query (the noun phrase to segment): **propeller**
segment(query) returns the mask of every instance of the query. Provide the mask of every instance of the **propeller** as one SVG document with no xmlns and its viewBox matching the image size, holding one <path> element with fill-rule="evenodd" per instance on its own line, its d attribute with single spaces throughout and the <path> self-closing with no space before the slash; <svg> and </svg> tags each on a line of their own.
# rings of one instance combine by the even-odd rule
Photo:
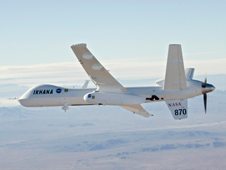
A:
<svg viewBox="0 0 226 170">
<path fill-rule="evenodd" d="M 208 84 L 207 81 L 207 77 L 205 73 L 205 78 L 203 83 L 202 81 L 202 91 L 204 103 L 204 109 L 206 114 L 207 108 L 207 93 L 212 92 L 215 88 L 212 84 Z"/>
<path fill-rule="evenodd" d="M 207 94 L 205 93 L 203 93 L 204 107 L 205 112 L 206 114 L 207 106 Z M 207 81 L 207 77 L 205 73 L 205 79 L 203 83 L 202 84 L 202 88 L 206 88 Z"/>
<path fill-rule="evenodd" d="M 207 94 L 203 94 L 204 104 L 204 108 L 206 114 L 207 102 Z"/>
</svg>

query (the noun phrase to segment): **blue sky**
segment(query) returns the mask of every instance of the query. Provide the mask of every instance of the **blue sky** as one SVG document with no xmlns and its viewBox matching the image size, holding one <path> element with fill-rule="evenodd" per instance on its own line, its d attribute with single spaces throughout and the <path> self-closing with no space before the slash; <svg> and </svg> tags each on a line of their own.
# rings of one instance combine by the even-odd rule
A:
<svg viewBox="0 0 226 170">
<path fill-rule="evenodd" d="M 17 0 L 12 0 L 4 1 L 0 0 L 0 73 L 1 96 L 18 97 L 24 93 L 27 89 L 35 85 L 42 84 L 53 84 L 61 86 L 74 87 L 72 86 L 81 87 L 85 80 L 90 79 L 80 65 L 70 47 L 72 44 L 83 43 L 87 43 L 90 50 L 105 67 L 122 85 L 127 86 L 153 85 L 156 80 L 164 77 L 169 44 L 181 44 L 184 58 L 185 67 L 195 67 L 195 78 L 202 80 L 207 72 L 208 82 L 215 85 L 218 90 L 225 90 L 224 83 L 226 74 L 226 24 L 225 20 L 226 12 L 225 8 L 226 1 L 146 1 L 142 0 L 138 1 L 126 0 L 122 1 L 116 0 L 112 1 L 104 0 L 66 0 L 62 1 L 58 0 Z M 15 95 L 10 96 L 8 88 L 16 91 Z M 0 103 L 7 103 L 6 99 L 2 102 L 0 97 Z M 91 87 L 95 85 L 90 84 Z"/>
<path fill-rule="evenodd" d="M 130 60 L 139 58 L 150 62 L 157 61 L 161 61 L 165 62 L 168 48 L 168 44 L 175 43 L 182 44 L 182 48 L 185 60 L 196 60 L 219 59 L 225 58 L 226 52 L 226 24 L 225 20 L 226 12 L 225 8 L 226 1 L 150 1 L 134 1 L 128 0 L 120 1 L 96 0 L 98 1 L 86 0 L 66 0 L 62 1 L 58 0 L 40 0 L 36 1 L 24 0 L 12 1 L 0 1 L 0 19 L 1 23 L 0 32 L 0 57 L 1 59 L 0 66 L 18 66 L 67 62 L 73 62 L 77 61 L 69 45 L 83 42 L 87 43 L 91 51 L 100 61 L 111 60 L 126 59 Z"/>
</svg>

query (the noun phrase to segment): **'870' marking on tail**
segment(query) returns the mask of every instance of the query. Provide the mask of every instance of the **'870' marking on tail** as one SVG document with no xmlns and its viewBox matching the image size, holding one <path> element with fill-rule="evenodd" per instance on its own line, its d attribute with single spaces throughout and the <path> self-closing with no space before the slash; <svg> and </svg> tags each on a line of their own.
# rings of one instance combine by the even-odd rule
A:
<svg viewBox="0 0 226 170">
<path fill-rule="evenodd" d="M 182 115 L 184 115 L 188 114 L 187 113 L 186 109 L 177 109 L 176 108 L 175 113 L 176 116 L 184 114 Z"/>
</svg>

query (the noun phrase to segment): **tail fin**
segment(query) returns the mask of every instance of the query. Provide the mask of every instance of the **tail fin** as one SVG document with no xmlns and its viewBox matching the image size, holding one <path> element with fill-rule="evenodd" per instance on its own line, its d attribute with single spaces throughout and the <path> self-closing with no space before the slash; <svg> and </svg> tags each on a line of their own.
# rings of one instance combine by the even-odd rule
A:
<svg viewBox="0 0 226 170">
<path fill-rule="evenodd" d="M 186 78 L 193 79 L 193 75 L 194 75 L 195 68 L 186 68 L 185 73 Z"/>
<path fill-rule="evenodd" d="M 166 91 L 179 91 L 187 88 L 187 85 L 186 80 L 184 67 L 182 54 L 181 45 L 169 45 L 168 57 L 167 62 L 166 72 L 165 76 L 164 89 Z"/>
<path fill-rule="evenodd" d="M 178 120 L 185 119 L 186 119 L 188 114 L 187 111 L 187 99 L 180 99 L 178 100 L 170 100 L 166 101 L 166 103 L 168 107 L 171 112 L 172 115 L 174 119 L 180 119 Z"/>
</svg>

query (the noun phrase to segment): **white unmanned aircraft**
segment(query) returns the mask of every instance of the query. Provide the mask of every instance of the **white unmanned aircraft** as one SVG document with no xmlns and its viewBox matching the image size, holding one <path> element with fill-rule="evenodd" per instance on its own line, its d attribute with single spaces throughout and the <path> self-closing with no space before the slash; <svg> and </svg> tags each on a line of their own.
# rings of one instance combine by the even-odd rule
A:
<svg viewBox="0 0 226 170">
<path fill-rule="evenodd" d="M 207 83 L 207 79 L 203 82 L 197 80 L 193 80 L 194 68 L 188 68 L 185 72 L 184 68 L 181 45 L 169 45 L 168 58 L 166 70 L 165 79 L 162 79 L 155 82 L 157 86 L 141 87 L 123 87 L 101 64 L 87 48 L 85 43 L 70 46 L 84 69 L 97 88 L 70 89 L 52 85 L 40 85 L 33 87 L 20 97 L 19 100 L 20 104 L 27 107 L 40 107 L 61 106 L 64 111 L 68 110 L 70 106 L 99 105 L 113 105 L 120 106 L 134 113 L 136 113 L 145 117 L 154 116 L 148 112 L 140 105 L 143 103 L 165 101 L 175 120 L 176 119 L 186 119 L 188 114 L 187 107 L 187 99 L 204 94 L 204 108 L 206 113 L 207 94 L 216 88 L 212 85 Z"/>
</svg>

